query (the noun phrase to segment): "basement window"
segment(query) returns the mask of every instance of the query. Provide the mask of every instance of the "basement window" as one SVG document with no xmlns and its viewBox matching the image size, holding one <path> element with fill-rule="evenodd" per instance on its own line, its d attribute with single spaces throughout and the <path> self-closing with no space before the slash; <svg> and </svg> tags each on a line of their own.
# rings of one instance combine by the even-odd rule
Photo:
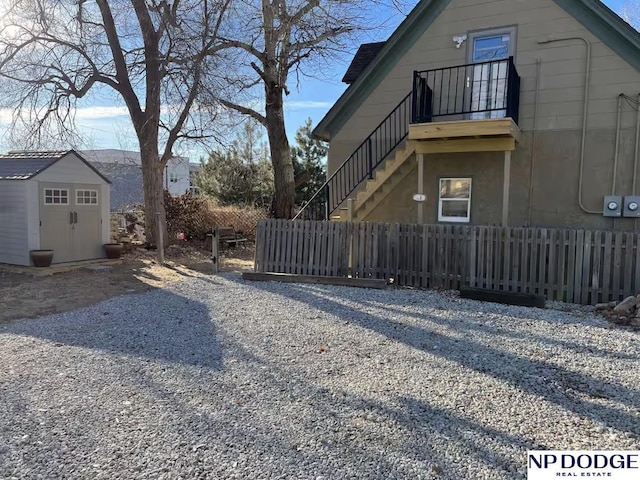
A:
<svg viewBox="0 0 640 480">
<path fill-rule="evenodd" d="M 470 218 L 471 186 L 472 182 L 472 178 L 441 178 L 439 188 L 438 221 L 446 222 L 465 223 L 470 223 Z"/>
<path fill-rule="evenodd" d="M 68 205 L 69 201 L 68 196 L 68 189 L 44 189 L 44 205 Z"/>
</svg>

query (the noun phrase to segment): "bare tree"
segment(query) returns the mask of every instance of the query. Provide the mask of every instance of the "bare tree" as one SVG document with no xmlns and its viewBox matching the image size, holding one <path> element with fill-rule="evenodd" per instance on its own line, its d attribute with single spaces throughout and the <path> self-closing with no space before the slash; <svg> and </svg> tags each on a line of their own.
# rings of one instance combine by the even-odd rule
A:
<svg viewBox="0 0 640 480">
<path fill-rule="evenodd" d="M 376 11 L 371 7 L 385 2 L 354 0 L 240 0 L 234 4 L 234 17 L 239 19 L 225 42 L 241 53 L 235 56 L 249 68 L 236 70 L 236 75 L 229 79 L 232 86 L 247 94 L 244 104 L 229 98 L 218 98 L 225 106 L 255 119 L 266 128 L 274 170 L 275 194 L 271 213 L 278 218 L 292 218 L 295 196 L 294 170 L 284 121 L 284 96 L 289 94 L 290 74 L 306 74 L 325 59 L 337 56 L 350 49 L 348 43 L 354 33 L 366 26 L 376 25 L 376 21 L 370 17 Z M 251 93 L 255 87 L 263 88 L 263 105 L 251 104 Z M 393 0 L 390 4 L 412 3 Z"/>
<path fill-rule="evenodd" d="M 227 46 L 220 44 L 217 36 L 230 0 L 8 0 L 1 3 L 0 32 L 0 104 L 14 109 L 14 125 L 28 132 L 32 143 L 41 145 L 47 141 L 46 135 L 69 137 L 73 135 L 74 113 L 78 100 L 110 95 L 126 105 L 140 147 L 146 214 L 146 231 L 149 244 L 157 241 L 156 214 L 160 214 L 163 226 L 165 222 L 162 178 L 164 168 L 175 147 L 180 141 L 205 138 L 212 135 L 212 123 L 216 115 L 216 110 L 205 111 L 201 105 L 212 104 L 203 97 L 215 88 L 216 54 Z"/>
</svg>

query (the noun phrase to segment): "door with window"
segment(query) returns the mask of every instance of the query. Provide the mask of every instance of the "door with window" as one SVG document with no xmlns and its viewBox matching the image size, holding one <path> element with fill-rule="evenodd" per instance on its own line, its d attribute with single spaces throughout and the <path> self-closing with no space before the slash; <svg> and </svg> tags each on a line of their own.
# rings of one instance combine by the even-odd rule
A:
<svg viewBox="0 0 640 480">
<path fill-rule="evenodd" d="M 41 183 L 40 188 L 40 248 L 54 250 L 54 263 L 60 263 L 93 259 L 102 257 L 101 231 L 100 192 L 98 185 L 80 185 L 56 183 Z"/>
<path fill-rule="evenodd" d="M 506 116 L 508 78 L 509 66 L 509 57 L 514 55 L 514 48 L 516 29 L 512 26 L 511 28 L 473 33 L 469 35 L 469 64 L 475 64 L 472 68 L 470 109 L 472 113 L 469 118 L 474 119 L 502 118 Z"/>
<path fill-rule="evenodd" d="M 72 227 L 74 257 L 76 261 L 100 258 L 103 256 L 102 245 L 101 239 L 102 235 L 100 191 L 98 185 L 74 185 L 74 222 Z"/>
<path fill-rule="evenodd" d="M 40 183 L 40 248 L 54 250 L 53 262 L 57 263 L 64 262 L 74 261 L 73 250 L 72 228 L 73 220 L 73 211 L 71 203 L 71 197 L 73 190 L 73 184 L 51 183 Z"/>
</svg>

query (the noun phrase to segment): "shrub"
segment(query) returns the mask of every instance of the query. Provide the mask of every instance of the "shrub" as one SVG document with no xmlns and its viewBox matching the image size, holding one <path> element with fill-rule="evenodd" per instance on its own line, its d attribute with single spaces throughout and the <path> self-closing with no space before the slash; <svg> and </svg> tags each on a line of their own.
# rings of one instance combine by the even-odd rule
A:
<svg viewBox="0 0 640 480">
<path fill-rule="evenodd" d="M 203 240 L 207 234 L 215 227 L 232 227 L 238 233 L 251 240 L 254 239 L 258 221 L 267 217 L 266 210 L 252 207 L 216 207 L 208 197 L 198 197 L 187 194 L 177 197 L 173 197 L 165 191 L 165 204 L 167 223 L 167 228 L 170 241 L 175 241 L 180 233 L 185 233 L 185 238 Z"/>
<path fill-rule="evenodd" d="M 204 197 L 193 196 L 188 194 L 176 197 L 171 196 L 166 190 L 164 196 L 167 225 L 167 229 L 170 241 L 174 241 L 180 233 L 184 233 L 186 238 L 193 238 L 204 239 L 206 233 L 210 232 L 214 224 L 214 220 L 211 212 L 212 208 L 211 201 Z"/>
</svg>

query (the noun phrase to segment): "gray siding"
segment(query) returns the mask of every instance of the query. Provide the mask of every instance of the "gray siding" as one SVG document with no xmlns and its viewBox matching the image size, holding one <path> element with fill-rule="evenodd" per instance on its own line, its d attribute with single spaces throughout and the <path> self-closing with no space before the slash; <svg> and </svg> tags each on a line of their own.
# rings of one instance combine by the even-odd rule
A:
<svg viewBox="0 0 640 480">
<path fill-rule="evenodd" d="M 26 183 L 23 181 L 0 181 L 0 263 L 5 263 L 21 265 L 29 265 L 27 220 L 26 189 Z"/>
</svg>

